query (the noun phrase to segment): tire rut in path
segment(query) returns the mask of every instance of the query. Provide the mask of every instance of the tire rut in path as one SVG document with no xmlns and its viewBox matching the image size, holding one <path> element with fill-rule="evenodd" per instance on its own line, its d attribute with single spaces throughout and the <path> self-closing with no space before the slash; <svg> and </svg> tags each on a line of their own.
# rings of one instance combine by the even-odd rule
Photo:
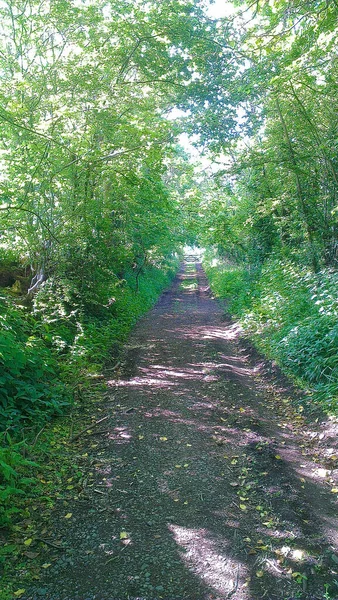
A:
<svg viewBox="0 0 338 600">
<path fill-rule="evenodd" d="M 61 534 L 67 550 L 61 557 L 56 551 L 44 581 L 30 591 L 26 599 L 44 597 L 51 600 L 165 599 L 210 600 L 231 598 L 235 600 L 277 600 L 299 598 L 308 600 L 324 598 L 324 583 L 335 588 L 337 530 L 336 507 L 325 488 L 314 475 L 317 465 L 303 455 L 291 423 L 276 413 L 274 395 L 263 387 L 257 370 L 238 349 L 236 324 L 222 322 L 223 308 L 209 296 L 207 280 L 199 264 L 190 258 L 185 264 L 171 290 L 164 293 L 157 305 L 135 328 L 127 345 L 123 368 L 118 379 L 107 379 L 108 399 L 102 414 L 109 414 L 102 436 L 78 439 L 79 458 L 87 468 L 88 486 L 71 507 L 72 518 L 66 521 L 60 508 L 51 526 Z"/>
</svg>

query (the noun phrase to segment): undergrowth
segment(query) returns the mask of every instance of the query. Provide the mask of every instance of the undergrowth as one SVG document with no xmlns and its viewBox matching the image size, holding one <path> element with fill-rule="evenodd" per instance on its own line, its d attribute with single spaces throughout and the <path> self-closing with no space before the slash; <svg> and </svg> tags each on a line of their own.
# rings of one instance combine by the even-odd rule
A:
<svg viewBox="0 0 338 600">
<path fill-rule="evenodd" d="M 68 381 L 72 380 L 76 384 L 81 377 L 82 384 L 85 378 L 98 371 L 107 358 L 112 346 L 121 343 L 137 320 L 143 314 L 154 304 L 160 293 L 169 283 L 177 269 L 177 261 L 173 260 L 160 267 L 150 265 L 146 268 L 137 283 L 133 271 L 125 274 L 122 280 L 112 275 L 106 287 L 105 294 L 98 297 L 82 288 L 74 282 L 66 279 L 51 278 L 40 291 L 34 302 L 34 314 L 39 322 L 43 339 L 58 356 L 58 360 Z"/>
<path fill-rule="evenodd" d="M 38 425 L 53 413 L 61 411 L 70 399 L 66 387 L 60 378 L 60 370 L 56 358 L 41 336 L 38 324 L 26 309 L 14 306 L 11 300 L 2 296 L 0 300 L 0 363 L 1 367 L 0 382 L 0 430 L 14 431 L 21 424 L 33 421 Z"/>
<path fill-rule="evenodd" d="M 315 274 L 306 267 L 295 265 L 292 261 L 278 258 L 270 258 L 261 267 L 254 270 L 247 267 L 227 264 L 220 260 L 206 256 L 204 265 L 213 291 L 217 297 L 228 299 L 228 311 L 239 319 L 244 331 L 248 333 L 259 350 L 277 363 L 284 372 L 295 379 L 297 383 L 312 391 L 312 404 L 320 403 L 321 407 L 328 412 L 337 414 L 338 404 L 338 296 L 337 292 L 338 274 L 334 270 L 325 269 Z"/>
</svg>

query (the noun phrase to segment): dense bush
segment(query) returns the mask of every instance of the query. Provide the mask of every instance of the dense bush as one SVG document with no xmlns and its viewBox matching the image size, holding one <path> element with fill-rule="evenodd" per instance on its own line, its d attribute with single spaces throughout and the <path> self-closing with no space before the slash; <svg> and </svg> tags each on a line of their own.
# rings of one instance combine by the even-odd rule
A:
<svg viewBox="0 0 338 600">
<path fill-rule="evenodd" d="M 33 419 L 37 423 L 62 408 L 69 400 L 69 395 L 64 384 L 60 381 L 58 364 L 53 354 L 42 339 L 33 319 L 22 309 L 14 308 L 11 302 L 1 296 L 0 301 L 0 363 L 1 367 L 0 382 L 0 429 L 13 429 L 20 422 L 27 422 Z"/>
<path fill-rule="evenodd" d="M 227 298 L 229 311 L 239 318 L 245 331 L 251 335 L 256 345 L 270 358 L 275 360 L 284 371 L 313 390 L 315 399 L 319 400 L 329 410 L 336 410 L 338 395 L 338 296 L 337 292 L 338 274 L 334 271 L 325 269 L 315 274 L 307 268 L 295 265 L 290 261 L 272 258 L 265 263 L 260 269 L 252 273 L 242 266 L 229 266 L 206 257 L 205 266 L 213 290 L 217 297 Z"/>
<path fill-rule="evenodd" d="M 59 355 L 64 368 L 76 373 L 76 368 L 94 370 L 101 366 L 107 358 L 110 349 L 114 343 L 123 341 L 130 329 L 137 319 L 153 305 L 162 290 L 167 286 L 177 270 L 178 260 L 172 257 L 164 264 L 157 266 L 151 264 L 144 268 L 138 282 L 133 271 L 126 273 L 123 279 L 114 278 L 107 280 L 105 292 L 101 297 L 90 295 L 90 303 L 85 290 L 80 291 L 76 282 L 66 279 L 51 278 L 43 287 L 34 301 L 34 315 L 38 318 L 43 330 L 43 337 Z"/>
</svg>

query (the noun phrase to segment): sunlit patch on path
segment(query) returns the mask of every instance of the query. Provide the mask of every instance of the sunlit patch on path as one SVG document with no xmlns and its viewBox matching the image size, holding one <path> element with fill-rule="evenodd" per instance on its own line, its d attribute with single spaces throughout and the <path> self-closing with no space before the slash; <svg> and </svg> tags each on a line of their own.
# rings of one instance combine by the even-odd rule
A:
<svg viewBox="0 0 338 600">
<path fill-rule="evenodd" d="M 222 554 L 217 547 L 217 541 L 212 540 L 207 530 L 201 529 L 191 529 L 169 524 L 169 529 L 173 534 L 175 541 L 181 549 L 180 554 L 184 563 L 190 568 L 194 570 L 207 585 L 211 585 L 222 597 L 226 597 L 236 592 L 239 586 L 245 582 L 245 569 L 239 562 L 227 557 L 226 548 Z"/>
</svg>

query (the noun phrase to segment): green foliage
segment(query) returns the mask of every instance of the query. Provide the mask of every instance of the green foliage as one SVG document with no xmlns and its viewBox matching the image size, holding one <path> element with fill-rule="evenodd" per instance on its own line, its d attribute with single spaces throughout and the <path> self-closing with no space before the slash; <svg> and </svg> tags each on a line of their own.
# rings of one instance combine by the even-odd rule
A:
<svg viewBox="0 0 338 600">
<path fill-rule="evenodd" d="M 217 44 L 204 40 L 203 27 L 195 33 L 195 23 L 205 21 L 200 4 L 183 6 L 175 0 L 160 6 L 157 1 L 132 6 L 119 0 L 113 0 L 109 5 L 97 0 L 74 6 L 70 3 L 55 2 L 46 13 L 43 0 L 34 0 L 24 6 L 17 0 L 8 0 L 1 6 L 0 61 L 4 84 L 1 94 L 0 120 L 3 132 L 0 151 L 7 159 L 3 161 L 0 195 L 0 272 L 14 263 L 27 265 L 42 280 L 30 296 L 32 315 L 5 301 L 0 342 L 1 360 L 0 426 L 13 428 L 32 422 L 37 424 L 63 408 L 69 400 L 69 384 L 102 366 L 113 344 L 123 339 L 139 315 L 149 308 L 169 278 L 173 252 L 183 242 L 184 232 L 177 196 L 167 180 L 172 159 L 184 173 L 186 159 L 176 158 L 174 146 L 177 127 L 165 117 L 177 101 L 178 90 L 190 82 L 193 59 L 184 49 L 195 44 L 215 52 Z M 9 279 L 4 277 L 0 284 L 6 287 Z"/>
<path fill-rule="evenodd" d="M 168 285 L 178 266 L 178 258 L 170 258 L 156 266 L 149 264 L 144 266 L 140 274 L 131 270 L 125 274 L 125 278 L 120 280 L 112 276 L 95 296 L 90 290 L 81 289 L 77 283 L 68 279 L 51 278 L 37 295 L 34 301 L 34 313 L 39 322 L 39 328 L 43 338 L 59 355 L 64 371 L 80 376 L 76 369 L 85 369 L 94 370 L 102 366 L 108 356 L 110 348 L 115 344 L 123 341 L 137 319 L 153 305 L 161 291 Z"/>
<path fill-rule="evenodd" d="M 67 393 L 64 385 L 60 382 L 58 365 L 52 353 L 34 329 L 34 322 L 19 309 L 13 307 L 11 303 L 4 298 L 0 298 L 1 313 L 0 318 L 1 329 L 0 334 L 0 363 L 1 367 L 0 382 L 0 429 L 9 429 L 17 427 L 20 422 L 26 422 L 33 420 L 37 424 L 55 412 L 60 412 L 67 402 Z"/>
<path fill-rule="evenodd" d="M 211 284 L 212 290 L 216 297 L 227 299 L 227 307 L 230 312 L 237 315 L 251 306 L 254 295 L 254 287 L 256 271 L 250 271 L 247 265 L 237 265 L 225 260 L 209 249 L 204 255 L 203 264 L 208 278 Z"/>
<path fill-rule="evenodd" d="M 316 272 L 327 266 L 337 267 L 338 214 L 337 209 L 338 186 L 337 109 L 336 49 L 338 36 L 337 20 L 338 6 L 336 2 L 248 2 L 234 2 L 233 17 L 219 20 L 218 31 L 221 36 L 228 29 L 230 20 L 235 26 L 235 31 L 218 58 L 214 57 L 213 66 L 195 82 L 196 94 L 188 125 L 205 145 L 217 155 L 208 183 L 208 190 L 201 198 L 198 211 L 204 215 L 197 238 L 203 246 L 216 246 L 220 255 L 237 262 L 241 261 L 257 266 L 274 253 L 281 251 L 283 255 L 309 267 Z M 221 65 L 226 56 L 232 67 L 224 73 Z M 205 93 L 205 103 L 197 102 L 202 89 Z M 237 76 L 231 69 L 237 67 Z"/>
<path fill-rule="evenodd" d="M 283 0 L 279 2 L 235 2 L 234 19 L 240 39 L 236 46 L 246 59 L 240 70 L 240 77 L 228 83 L 229 96 L 240 114 L 237 127 L 219 131 L 220 120 L 212 121 L 210 114 L 215 108 L 211 97 L 208 109 L 195 125 L 195 131 L 202 130 L 201 137 L 208 128 L 212 146 L 227 156 L 198 205 L 205 217 L 197 238 L 202 244 L 216 251 L 216 257 L 206 257 L 206 268 L 215 293 L 227 298 L 229 311 L 239 317 L 244 328 L 253 338 L 257 346 L 288 373 L 313 390 L 316 398 L 329 409 L 336 407 L 338 387 L 337 290 L 337 255 L 338 240 L 337 201 L 338 194 L 337 111 L 337 88 L 335 54 L 338 32 L 337 26 L 338 4 L 321 1 L 312 4 L 308 2 L 292 3 Z M 226 28 L 227 18 L 218 26 Z"/>
<path fill-rule="evenodd" d="M 4 82 L 1 99 L 0 119 L 3 130 L 2 152 L 7 153 L 1 180 L 0 224 L 3 240 L 20 254 L 24 253 L 34 269 L 42 269 L 46 274 L 71 275 L 76 271 L 86 284 L 90 273 L 100 280 L 98 271 L 109 267 L 117 274 L 146 257 L 163 256 L 174 249 L 182 230 L 176 199 L 163 182 L 172 158 L 173 143 L 179 130 L 166 116 L 178 104 L 188 107 L 194 94 L 192 75 L 198 69 L 207 75 L 209 66 L 219 53 L 217 27 L 203 13 L 204 2 L 184 3 L 174 0 L 164 3 L 153 0 L 133 6 L 122 0 L 113 0 L 108 6 L 100 0 L 92 0 L 74 7 L 71 3 L 57 2 L 46 13 L 43 0 L 34 0 L 22 8 L 20 0 L 8 0 L 1 6 L 0 61 Z"/>
<path fill-rule="evenodd" d="M 17 496 L 24 496 L 29 488 L 37 482 L 33 476 L 34 468 L 38 466 L 35 462 L 26 459 L 23 455 L 23 451 L 25 446 L 24 442 L 15 442 L 8 433 L 5 432 L 0 435 L 0 527 L 10 524 L 13 518 L 17 517 L 20 513 L 20 509 L 16 500 Z"/>
<path fill-rule="evenodd" d="M 329 411 L 337 411 L 338 405 L 338 330 L 337 324 L 338 308 L 337 286 L 338 280 L 337 272 L 326 269 L 317 274 L 304 267 L 298 267 L 292 262 L 274 258 L 266 262 L 260 271 L 250 274 L 246 268 L 233 266 L 229 267 L 220 262 L 212 268 L 209 259 L 206 264 L 206 270 L 215 294 L 228 300 L 230 311 L 238 317 L 244 329 L 253 339 L 256 345 L 270 358 L 276 361 L 285 372 L 297 379 L 314 392 L 314 401 L 318 401 Z"/>
</svg>

